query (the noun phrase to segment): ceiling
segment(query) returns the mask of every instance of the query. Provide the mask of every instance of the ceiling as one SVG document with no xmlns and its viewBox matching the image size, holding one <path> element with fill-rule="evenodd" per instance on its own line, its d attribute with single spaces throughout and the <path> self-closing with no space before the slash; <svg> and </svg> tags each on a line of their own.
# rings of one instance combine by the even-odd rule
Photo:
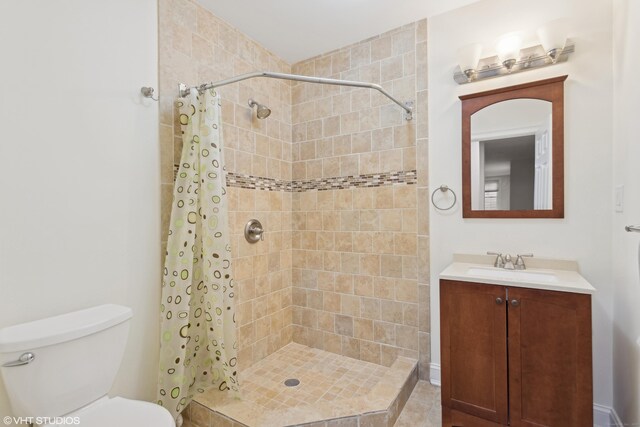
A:
<svg viewBox="0 0 640 427">
<path fill-rule="evenodd" d="M 201 4 L 226 21 L 246 34 L 289 63 L 294 63 L 359 41 L 412 22 L 472 3 L 478 0 L 196 0 Z"/>
</svg>

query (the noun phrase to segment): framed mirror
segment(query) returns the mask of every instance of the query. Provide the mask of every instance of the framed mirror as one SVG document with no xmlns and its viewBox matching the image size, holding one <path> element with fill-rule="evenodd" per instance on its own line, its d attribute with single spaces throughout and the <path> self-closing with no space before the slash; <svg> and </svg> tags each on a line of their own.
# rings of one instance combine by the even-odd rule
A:
<svg viewBox="0 0 640 427">
<path fill-rule="evenodd" d="M 463 218 L 564 218 L 564 82 L 568 76 L 560 77 L 462 96 L 462 148 Z"/>
</svg>

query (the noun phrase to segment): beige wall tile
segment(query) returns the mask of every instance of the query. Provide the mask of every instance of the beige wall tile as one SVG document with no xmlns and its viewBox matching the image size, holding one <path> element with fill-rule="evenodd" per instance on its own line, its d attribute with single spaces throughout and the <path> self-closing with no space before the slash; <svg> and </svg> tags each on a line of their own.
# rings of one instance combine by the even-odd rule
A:
<svg viewBox="0 0 640 427">
<path fill-rule="evenodd" d="M 380 225 L 379 220 L 380 215 L 378 211 L 370 209 L 360 211 L 360 231 L 374 231 L 378 230 Z"/>
<path fill-rule="evenodd" d="M 360 359 L 360 340 L 346 336 L 342 336 L 342 355 L 353 358 Z"/>
<path fill-rule="evenodd" d="M 395 324 L 391 323 L 379 321 L 374 321 L 374 340 L 377 342 L 389 345 L 396 345 L 396 333 Z"/>
<path fill-rule="evenodd" d="M 335 243 L 334 250 L 341 251 L 351 251 L 353 248 L 353 233 L 349 232 L 335 232 Z"/>
<path fill-rule="evenodd" d="M 380 319 L 380 310 L 381 300 L 378 298 L 361 297 L 361 316 L 366 319 L 376 320 Z"/>
<path fill-rule="evenodd" d="M 353 252 L 369 253 L 373 252 L 372 251 L 372 247 L 373 233 L 367 232 L 357 232 L 353 234 Z M 362 230 L 362 223 L 360 227 Z"/>
<path fill-rule="evenodd" d="M 400 325 L 396 325 L 396 344 L 400 347 L 405 349 L 414 350 L 418 350 L 419 346 L 418 337 L 418 327 Z"/>
<path fill-rule="evenodd" d="M 342 349 L 341 336 L 336 334 L 324 332 L 323 337 L 323 342 L 324 350 L 337 354 L 341 354 Z"/>
<path fill-rule="evenodd" d="M 395 254 L 402 255 L 410 255 L 415 256 L 417 253 L 417 235 L 414 233 L 394 233 L 394 242 Z"/>
<path fill-rule="evenodd" d="M 413 185 L 396 185 L 392 187 L 394 192 L 394 208 L 414 208 L 416 205 L 416 187 Z"/>
<path fill-rule="evenodd" d="M 353 317 L 337 314 L 335 316 L 335 330 L 336 334 L 343 336 L 353 336 Z"/>
<path fill-rule="evenodd" d="M 417 233 L 417 209 L 403 209 L 402 214 L 402 231 L 405 232 Z"/>
<path fill-rule="evenodd" d="M 381 169 L 388 171 L 398 171 L 402 170 L 403 165 L 402 152 L 401 150 L 388 150 L 384 151 L 380 151 L 380 155 Z"/>
<path fill-rule="evenodd" d="M 418 286 L 416 280 L 398 280 L 396 283 L 396 294 L 395 296 L 396 300 L 401 301 L 417 303 L 418 301 Z"/>
<path fill-rule="evenodd" d="M 386 209 L 394 207 L 394 192 L 393 187 L 389 186 L 390 187 L 380 187 L 376 189 L 375 198 L 375 207 L 378 209 Z"/>
<path fill-rule="evenodd" d="M 359 171 L 359 157 L 356 155 L 347 155 L 339 157 L 340 167 L 340 176 L 354 176 L 358 175 Z"/>
<path fill-rule="evenodd" d="M 372 241 L 373 251 L 374 253 L 385 254 L 389 254 L 393 253 L 394 241 L 394 234 L 391 232 L 382 231 L 373 233 Z"/>
<path fill-rule="evenodd" d="M 333 152 L 334 156 L 340 156 L 352 153 L 351 152 L 351 135 L 343 135 L 339 136 L 332 137 L 333 145 Z"/>
<path fill-rule="evenodd" d="M 389 300 L 381 300 L 381 320 L 388 322 L 399 324 L 403 324 L 403 304 L 400 302 Z"/>
<path fill-rule="evenodd" d="M 339 293 L 329 292 L 324 292 L 323 305 L 323 310 L 334 313 L 341 313 L 341 296 Z"/>
<path fill-rule="evenodd" d="M 376 276 L 380 275 L 381 268 L 380 265 L 380 255 L 373 254 L 369 255 L 362 254 L 360 257 L 360 274 L 365 275 L 372 276 Z"/>
<path fill-rule="evenodd" d="M 353 295 L 342 295 L 341 300 L 341 314 L 347 315 L 355 318 L 360 316 L 360 297 Z"/>
<path fill-rule="evenodd" d="M 354 278 L 354 294 L 361 296 L 374 296 L 373 285 L 373 276 L 368 276 L 359 275 Z"/>
<path fill-rule="evenodd" d="M 353 280 L 353 275 L 349 274 L 336 274 L 335 291 L 344 294 L 353 294 L 354 287 Z"/>
<path fill-rule="evenodd" d="M 395 361 L 397 357 L 400 353 L 400 349 L 398 347 L 386 345 L 381 345 L 381 352 L 380 350 L 381 358 L 381 364 L 385 366 L 389 366 Z"/>
<path fill-rule="evenodd" d="M 365 175 L 377 173 L 380 169 L 380 160 L 378 152 L 360 153 L 359 160 L 359 172 L 361 175 Z"/>
<path fill-rule="evenodd" d="M 379 210 L 380 230 L 385 231 L 401 231 L 402 227 L 402 216 L 397 214 L 399 213 L 394 210 Z"/>
<path fill-rule="evenodd" d="M 344 273 L 355 274 L 359 274 L 359 258 L 358 254 L 351 253 L 347 252 L 341 252 L 341 271 Z"/>
<path fill-rule="evenodd" d="M 399 56 L 394 56 L 381 61 L 381 80 L 385 82 L 395 80 L 403 77 L 403 57 L 398 55 Z"/>
<path fill-rule="evenodd" d="M 374 294 L 376 298 L 385 299 L 395 299 L 395 281 L 393 278 L 385 277 L 378 277 L 374 279 Z"/>
<path fill-rule="evenodd" d="M 333 333 L 334 331 L 335 314 L 323 311 L 318 311 L 318 328 L 323 331 Z"/>
</svg>

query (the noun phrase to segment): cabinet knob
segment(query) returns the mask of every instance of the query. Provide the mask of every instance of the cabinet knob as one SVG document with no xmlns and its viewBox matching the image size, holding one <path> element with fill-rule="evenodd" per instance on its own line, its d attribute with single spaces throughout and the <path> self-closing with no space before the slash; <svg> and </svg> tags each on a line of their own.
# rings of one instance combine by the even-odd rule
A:
<svg viewBox="0 0 640 427">
<path fill-rule="evenodd" d="M 516 307 L 521 303 L 517 300 L 515 299 L 511 301 L 511 305 L 514 307 Z"/>
<path fill-rule="evenodd" d="M 503 299 L 499 297 L 495 299 L 495 301 L 497 305 L 501 305 L 503 303 Z"/>
</svg>

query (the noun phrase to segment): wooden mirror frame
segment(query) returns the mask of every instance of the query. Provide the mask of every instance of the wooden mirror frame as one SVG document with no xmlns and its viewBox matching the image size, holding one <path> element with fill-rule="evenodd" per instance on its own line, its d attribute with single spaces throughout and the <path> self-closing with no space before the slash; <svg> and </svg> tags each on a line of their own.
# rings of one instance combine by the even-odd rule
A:
<svg viewBox="0 0 640 427">
<path fill-rule="evenodd" d="M 568 76 L 559 77 L 502 88 L 458 97 L 462 102 L 462 172 L 463 218 L 564 218 L 564 82 Z M 552 108 L 552 209 L 548 210 L 472 210 L 471 199 L 471 116 L 475 113 L 486 107 L 500 102 L 515 99 L 537 99 L 552 102 Z"/>
</svg>

